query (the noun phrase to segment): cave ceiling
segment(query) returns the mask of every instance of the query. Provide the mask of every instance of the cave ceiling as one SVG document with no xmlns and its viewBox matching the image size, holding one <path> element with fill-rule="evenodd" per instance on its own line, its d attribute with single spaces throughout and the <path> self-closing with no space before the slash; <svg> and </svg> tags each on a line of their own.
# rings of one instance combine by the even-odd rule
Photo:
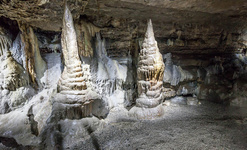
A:
<svg viewBox="0 0 247 150">
<path fill-rule="evenodd" d="M 242 26 L 246 24 L 247 20 L 247 0 L 206 0 L 165 0 L 67 0 L 75 20 L 82 15 L 98 17 L 105 16 L 117 18 L 126 18 L 141 21 L 151 18 L 154 22 L 175 23 L 208 23 L 220 25 L 233 25 L 231 24 Z M 0 3 L 0 15 L 13 20 L 22 21 L 31 24 L 32 26 L 40 28 L 44 30 L 61 31 L 63 10 L 63 0 L 28 0 L 30 1 L 22 0 L 2 0 Z"/>
</svg>

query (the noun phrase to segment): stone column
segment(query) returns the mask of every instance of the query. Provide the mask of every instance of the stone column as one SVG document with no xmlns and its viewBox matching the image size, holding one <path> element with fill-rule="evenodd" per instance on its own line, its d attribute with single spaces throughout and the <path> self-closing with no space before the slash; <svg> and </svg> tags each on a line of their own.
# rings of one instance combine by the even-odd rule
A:
<svg viewBox="0 0 247 150">
<path fill-rule="evenodd" d="M 165 67 L 162 56 L 160 52 L 154 37 L 153 29 L 151 20 L 149 20 L 145 37 L 143 44 L 143 49 L 140 51 L 137 71 L 137 75 L 138 97 L 136 100 L 136 106 L 131 109 L 129 113 L 130 113 L 130 115 L 135 117 L 139 119 L 153 119 L 155 118 L 163 115 L 163 109 L 161 105 L 163 98 L 162 94 L 164 69 Z"/>
<path fill-rule="evenodd" d="M 79 58 L 77 42 L 75 29 L 74 28 L 73 18 L 71 13 L 66 3 L 65 6 L 63 22 L 62 37 L 61 41 L 63 57 L 64 59 L 64 70 L 58 84 L 58 91 L 63 94 L 81 95 L 85 95 L 87 93 L 86 88 L 87 90 L 86 79 L 83 73 L 80 58 Z"/>
<path fill-rule="evenodd" d="M 77 119 L 91 115 L 92 108 L 92 104 L 93 100 L 98 98 L 97 94 L 91 89 L 91 85 L 89 79 L 89 71 L 90 67 L 87 65 L 82 66 L 81 61 L 79 57 L 78 51 L 77 38 L 72 15 L 65 0 L 65 4 L 63 20 L 62 38 L 61 40 L 62 48 L 62 52 L 64 60 L 64 69 L 60 79 L 58 83 L 58 91 L 53 108 L 54 110 L 58 109 L 57 112 L 61 111 L 62 118 Z"/>
</svg>

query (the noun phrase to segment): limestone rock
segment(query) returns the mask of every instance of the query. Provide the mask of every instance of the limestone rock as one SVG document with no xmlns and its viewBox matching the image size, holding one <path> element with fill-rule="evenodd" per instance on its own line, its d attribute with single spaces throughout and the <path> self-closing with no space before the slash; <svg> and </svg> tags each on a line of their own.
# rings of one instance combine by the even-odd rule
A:
<svg viewBox="0 0 247 150">
<path fill-rule="evenodd" d="M 125 83 L 127 79 L 127 73 L 128 69 L 126 65 L 127 64 L 120 64 L 120 62 L 109 57 L 108 56 L 106 51 L 106 47 L 105 39 L 102 39 L 100 33 L 96 33 L 96 49 L 95 53 L 96 57 L 93 58 L 98 61 L 92 61 L 92 70 L 91 74 L 93 75 L 92 78 L 93 86 L 101 97 L 103 104 L 104 102 L 107 104 L 105 109 L 110 109 L 114 107 L 120 107 L 124 106 L 127 100 L 125 99 L 125 95 L 126 93 L 123 88 Z"/>
<path fill-rule="evenodd" d="M 59 84 L 58 91 L 65 94 L 86 95 L 87 93 L 87 84 L 86 86 L 87 79 L 84 75 L 84 73 L 82 69 L 81 62 L 78 53 L 78 48 L 77 44 L 76 33 L 74 27 L 73 18 L 71 13 L 66 3 L 64 9 L 63 27 L 62 38 L 61 44 L 62 42 L 62 49 L 65 66 L 61 77 L 59 81 Z"/>
<path fill-rule="evenodd" d="M 195 105 L 195 106 L 200 104 L 200 103 L 196 97 L 187 97 L 187 105 Z"/>
<path fill-rule="evenodd" d="M 165 67 L 163 62 L 163 58 L 159 51 L 157 44 L 155 40 L 151 20 L 149 20 L 147 30 L 143 44 L 143 48 L 140 52 L 137 71 L 137 78 L 138 93 L 138 97 L 136 100 L 136 107 L 140 107 L 136 110 L 140 110 L 141 111 L 137 113 L 137 111 L 130 110 L 130 115 L 137 116 L 141 115 L 139 118 L 145 119 L 145 112 L 149 110 L 148 109 L 152 110 L 156 108 L 159 109 L 160 107 L 161 106 L 157 107 L 163 100 L 162 90 L 163 86 L 163 76 Z M 156 113 L 153 113 L 149 112 L 147 118 L 148 119 L 158 117 L 162 115 L 162 111 L 157 109 Z M 142 113 L 144 110 L 143 115 Z M 134 109 L 136 108 L 131 108 Z M 134 113 L 136 114 L 131 114 Z"/>
<path fill-rule="evenodd" d="M 57 89 L 57 86 L 59 79 L 58 77 L 60 77 L 62 72 L 62 67 L 61 69 L 62 64 L 61 59 L 61 54 L 59 53 L 46 53 L 48 54 L 43 54 L 42 56 L 46 62 L 47 64 L 47 69 L 44 74 L 45 75 L 41 78 L 41 82 L 44 83 L 45 83 L 45 88 L 53 88 Z"/>
<path fill-rule="evenodd" d="M 11 48 L 10 49 L 12 56 L 16 61 L 17 62 L 24 67 L 27 67 L 23 64 L 27 63 L 25 61 L 25 50 L 24 52 L 25 44 L 22 42 L 21 37 L 21 33 L 18 33 L 18 34 L 14 41 L 13 40 L 13 44 Z"/>
<path fill-rule="evenodd" d="M 243 79 L 238 79 L 234 84 L 233 88 L 234 92 L 233 99 L 231 99 L 230 104 L 231 106 L 246 107 L 247 107 L 247 96 L 246 91 L 247 87 L 246 80 L 245 78 Z"/>
<path fill-rule="evenodd" d="M 109 106 L 108 101 L 103 101 L 105 100 L 97 99 L 99 100 L 94 100 L 92 108 L 92 114 L 97 117 L 100 118 L 105 118 L 108 114 L 110 110 Z"/>
<path fill-rule="evenodd" d="M 9 36 L 8 34 L 7 36 L 5 29 L 0 26 L 0 56 L 5 56 L 7 55 L 7 51 L 9 51 L 10 46 L 11 48 L 12 42 L 12 41 L 10 37 Z"/>
<path fill-rule="evenodd" d="M 39 47 L 41 52 L 46 53 L 60 53 L 62 52 L 61 47 L 61 38 L 60 33 L 56 32 L 52 32 L 52 34 L 43 33 L 39 31 L 40 32 L 35 32 L 36 36 L 37 36 L 38 40 Z"/>
<path fill-rule="evenodd" d="M 14 60 L 10 54 L 5 58 L 7 59 L 0 63 L 1 68 L 0 73 L 0 80 L 2 80 L 2 82 L 0 82 L 0 88 L 8 90 L 13 91 L 20 87 L 24 87 L 28 85 L 29 84 L 29 80 L 28 76 L 23 67 Z"/>
<path fill-rule="evenodd" d="M 199 93 L 198 92 L 198 91 L 197 87 L 198 89 L 197 82 L 189 82 L 185 84 L 181 84 L 179 87 L 177 91 L 177 95 L 186 95 L 184 96 L 188 95 L 191 95 Z"/>
<path fill-rule="evenodd" d="M 75 28 L 77 37 L 77 41 L 78 45 L 79 53 L 80 56 L 88 57 L 92 57 L 93 55 L 93 47 L 91 43 L 92 43 L 92 37 L 95 37 L 95 35 L 100 29 L 91 23 L 89 22 L 83 21 L 85 20 L 80 20 L 79 22 L 75 24 Z"/>
<path fill-rule="evenodd" d="M 172 86 L 176 86 L 179 85 L 180 82 L 188 81 L 192 81 L 197 79 L 197 76 L 196 71 L 198 70 L 189 70 L 183 69 L 180 65 L 176 65 L 174 64 L 172 58 L 172 54 L 170 53 L 168 53 L 164 55 L 164 59 L 166 60 L 165 64 L 166 66 L 164 72 L 164 76 L 163 81 L 172 85 Z M 186 65 L 186 66 L 190 64 L 185 63 Z"/>
<path fill-rule="evenodd" d="M 179 96 L 177 96 L 175 97 L 170 100 L 172 104 L 186 105 L 187 103 L 187 98 L 185 97 Z"/>
<path fill-rule="evenodd" d="M 97 94 L 92 90 L 90 80 L 90 66 L 86 64 L 82 65 L 79 57 L 76 32 L 74 27 L 73 18 L 71 13 L 67 5 L 67 3 L 65 0 L 63 23 L 62 37 L 61 42 L 64 61 L 64 69 L 60 79 L 58 83 L 58 92 L 59 92 L 53 100 L 54 101 L 53 106 L 53 113 L 51 118 L 54 118 L 54 120 L 65 119 L 65 118 L 72 119 L 78 119 L 92 115 L 92 105 L 93 99 L 98 99 Z"/>
<path fill-rule="evenodd" d="M 170 88 L 163 88 L 163 95 L 165 99 L 168 99 L 173 97 L 176 96 L 176 91 L 174 89 Z"/>
<path fill-rule="evenodd" d="M 25 61 L 23 63 L 24 68 L 26 69 L 30 77 L 31 81 L 35 88 L 39 87 L 42 88 L 43 86 L 40 80 L 44 75 L 44 73 L 46 68 L 46 64 L 44 60 L 42 58 L 40 53 L 38 44 L 38 40 L 31 26 L 28 25 L 22 22 L 18 22 L 21 32 L 20 36 L 24 46 Z"/>
</svg>

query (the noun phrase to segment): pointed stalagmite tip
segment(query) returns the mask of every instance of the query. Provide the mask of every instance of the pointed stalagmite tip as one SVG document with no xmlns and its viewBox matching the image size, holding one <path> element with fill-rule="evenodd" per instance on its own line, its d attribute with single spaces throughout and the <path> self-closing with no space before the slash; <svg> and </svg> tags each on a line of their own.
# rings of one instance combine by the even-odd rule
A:
<svg viewBox="0 0 247 150">
<path fill-rule="evenodd" d="M 147 30 L 145 36 L 144 43 L 149 44 L 155 43 L 156 42 L 155 39 L 154 35 L 152 22 L 150 18 L 147 22 Z"/>
<path fill-rule="evenodd" d="M 146 37 L 149 38 L 154 35 L 152 22 L 150 18 L 149 20 L 148 18 L 147 25 Z"/>
<path fill-rule="evenodd" d="M 148 19 L 147 23 L 148 27 L 147 29 L 151 31 L 152 30 L 153 32 L 153 27 L 151 19 Z"/>
</svg>

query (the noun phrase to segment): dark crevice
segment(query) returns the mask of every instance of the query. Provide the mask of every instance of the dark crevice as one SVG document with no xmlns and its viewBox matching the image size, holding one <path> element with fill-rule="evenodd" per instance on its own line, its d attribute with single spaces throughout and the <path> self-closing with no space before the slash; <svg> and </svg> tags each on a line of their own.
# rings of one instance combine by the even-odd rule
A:
<svg viewBox="0 0 247 150">
<path fill-rule="evenodd" d="M 95 131 L 90 127 L 92 126 L 84 126 L 90 136 L 92 140 L 93 145 L 95 149 L 96 150 L 101 150 L 100 147 L 98 140 L 94 134 L 93 132 Z"/>
<path fill-rule="evenodd" d="M 31 146 L 24 146 L 20 144 L 18 144 L 16 140 L 14 138 L 4 137 L 0 136 L 0 143 L 6 147 L 7 148 L 9 148 L 19 150 L 31 150 L 35 148 Z"/>
<path fill-rule="evenodd" d="M 34 120 L 33 109 L 32 110 L 33 106 L 31 106 L 28 111 L 27 117 L 28 116 L 29 117 L 29 121 L 31 128 L 31 133 L 35 135 L 36 136 L 40 135 L 39 134 L 38 127 L 38 122 Z"/>
</svg>

